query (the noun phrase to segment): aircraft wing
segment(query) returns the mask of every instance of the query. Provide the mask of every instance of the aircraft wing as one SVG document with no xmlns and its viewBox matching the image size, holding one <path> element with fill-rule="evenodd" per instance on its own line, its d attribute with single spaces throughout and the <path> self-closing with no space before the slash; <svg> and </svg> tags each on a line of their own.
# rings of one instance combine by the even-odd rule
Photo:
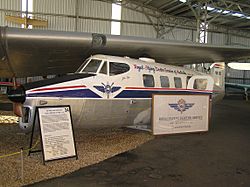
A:
<svg viewBox="0 0 250 187">
<path fill-rule="evenodd" d="M 107 35 L 91 33 L 67 32 L 40 30 L 32 30 L 16 28 L 0 27 L 0 77 L 23 77 L 40 75 L 59 74 L 63 74 L 76 71 L 75 70 L 80 66 L 84 59 L 93 54 L 102 54 L 134 57 L 132 58 L 147 57 L 154 58 L 157 62 L 161 63 L 179 65 L 199 63 L 210 63 L 222 61 L 229 62 L 235 60 L 250 58 L 250 48 L 243 47 L 221 46 L 216 46 L 203 44 L 187 43 L 180 42 L 146 38 L 126 36 Z"/>
</svg>

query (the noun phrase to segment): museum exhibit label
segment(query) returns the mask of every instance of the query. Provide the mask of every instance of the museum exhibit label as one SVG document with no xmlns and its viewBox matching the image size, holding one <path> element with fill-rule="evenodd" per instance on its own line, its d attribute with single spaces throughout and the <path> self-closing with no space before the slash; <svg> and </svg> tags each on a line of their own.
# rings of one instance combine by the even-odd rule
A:
<svg viewBox="0 0 250 187">
<path fill-rule="evenodd" d="M 44 161 L 48 161 L 72 157 L 77 157 L 73 129 L 71 116 L 70 107 L 68 106 L 50 106 L 46 107 L 38 107 L 38 113 L 42 143 L 42 148 L 44 157 Z"/>
<path fill-rule="evenodd" d="M 159 95 L 155 94 L 157 95 L 153 95 L 152 109 L 152 120 L 153 124 L 152 129 L 154 135 L 167 134 L 194 132 L 208 131 L 209 124 L 210 108 L 210 95 L 208 94 L 196 95 L 198 94 L 178 95 Z"/>
</svg>

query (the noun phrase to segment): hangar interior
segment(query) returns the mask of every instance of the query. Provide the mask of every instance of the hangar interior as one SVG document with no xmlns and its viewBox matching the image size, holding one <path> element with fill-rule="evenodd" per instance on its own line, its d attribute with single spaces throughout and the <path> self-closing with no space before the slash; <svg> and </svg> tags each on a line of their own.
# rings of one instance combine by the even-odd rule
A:
<svg viewBox="0 0 250 187">
<path fill-rule="evenodd" d="M 25 25 L 14 23 L 6 18 L 6 16 L 26 17 L 47 22 L 46 26 L 41 26 L 29 25 L 29 29 L 43 29 L 64 31 L 90 32 L 94 33 L 115 34 L 155 38 L 160 38 L 169 40 L 173 40 L 197 42 L 218 45 L 250 46 L 250 0 L 239 0 L 235 1 L 225 0 L 156 0 L 140 0 L 136 1 L 128 0 L 31 0 L 1 0 L 0 5 L 0 25 L 11 27 L 25 27 Z M 250 83 L 250 75 L 249 71 L 235 70 L 227 67 L 226 78 L 226 82 L 247 84 Z M 18 82 L 23 83 L 28 80 L 25 78 L 20 78 Z M 43 78 L 40 77 L 33 77 L 32 82 Z M 198 65 L 194 68 L 201 69 Z"/>
<path fill-rule="evenodd" d="M 146 132 L 129 129 L 115 129 L 81 130 L 77 131 L 79 160 L 56 162 L 45 167 L 39 160 L 43 156 L 40 154 L 33 157 L 24 156 L 24 168 L 17 152 L 21 146 L 29 144 L 30 136 L 22 133 L 17 128 L 17 118 L 6 111 L 2 111 L 5 105 L 0 102 L 0 123 L 1 127 L 0 134 L 0 158 L 7 153 L 16 154 L 0 159 L 0 184 L 9 184 L 5 186 L 20 186 L 51 178 L 51 174 L 57 179 L 38 184 L 37 186 L 57 186 L 61 185 L 66 186 L 118 186 L 162 186 L 171 185 L 176 186 L 250 186 L 250 153 L 249 102 L 238 100 L 225 100 L 212 109 L 212 118 L 208 133 L 184 134 L 155 138 Z M 246 47 L 250 47 L 250 0 L 118 0 L 0 0 L 0 26 L 60 31 L 83 32 L 110 34 L 151 38 L 158 38 L 168 40 Z M 236 70 L 226 67 L 226 82 L 245 84 L 250 84 L 250 71 Z M 17 82 L 22 83 L 40 80 L 44 77 L 39 76 L 35 77 L 19 77 Z M 202 72 L 211 64 L 202 64 L 200 65 L 189 65 L 188 67 Z M 12 81 L 0 76 L 0 81 Z M 79 172 L 74 174 L 76 167 Z M 147 144 L 143 143 L 155 139 Z M 250 62 L 244 59 L 243 63 Z M 65 175 L 68 171 L 73 173 Z M 38 138 L 36 143 L 40 143 Z M 24 169 L 24 174 L 20 172 Z"/>
</svg>

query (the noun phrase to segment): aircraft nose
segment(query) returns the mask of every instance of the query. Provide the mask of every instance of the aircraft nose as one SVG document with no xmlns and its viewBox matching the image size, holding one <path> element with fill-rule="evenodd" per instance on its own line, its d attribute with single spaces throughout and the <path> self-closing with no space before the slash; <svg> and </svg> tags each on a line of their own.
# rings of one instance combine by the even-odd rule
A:
<svg viewBox="0 0 250 187">
<path fill-rule="evenodd" d="M 24 103 L 26 99 L 26 97 L 25 90 L 23 86 L 20 86 L 16 88 L 10 88 L 7 92 L 8 97 L 12 102 L 17 103 Z"/>
</svg>

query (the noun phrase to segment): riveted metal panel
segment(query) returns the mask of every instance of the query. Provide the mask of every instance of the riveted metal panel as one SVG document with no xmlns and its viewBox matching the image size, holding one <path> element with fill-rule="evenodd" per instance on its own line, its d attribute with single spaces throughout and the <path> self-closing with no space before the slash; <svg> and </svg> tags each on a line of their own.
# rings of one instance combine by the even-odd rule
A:
<svg viewBox="0 0 250 187">
<path fill-rule="evenodd" d="M 38 28 L 41 29 L 57 30 L 68 31 L 92 32 L 106 33 L 110 35 L 111 29 L 111 22 L 102 19 L 111 19 L 112 7 L 111 3 L 89 0 L 52 0 L 54 1 L 48 0 L 34 0 L 34 12 L 39 12 L 51 15 L 38 15 L 37 17 L 48 20 L 48 28 Z M 91 20 L 92 17 L 101 19 L 100 20 Z"/>
<path fill-rule="evenodd" d="M 48 0 L 34 0 L 33 4 L 34 8 L 34 12 L 49 14 L 51 15 L 35 15 L 34 17 L 39 19 L 44 19 L 48 20 L 48 28 L 38 27 L 33 28 L 35 29 L 37 28 L 42 29 L 56 30 L 67 31 L 74 31 L 75 27 L 75 18 L 73 17 L 75 14 L 75 6 L 76 1 L 74 0 L 52 0 L 54 1 Z M 62 16 L 57 16 L 60 15 Z"/>
<path fill-rule="evenodd" d="M 3 9 L 10 10 L 21 11 L 21 0 L 0 0 L 0 8 Z M 5 16 L 6 14 L 11 15 L 19 15 L 19 16 L 22 14 L 11 14 L 6 11 L 0 11 L 0 26 L 18 27 L 21 27 L 21 25 L 10 22 L 8 22 L 5 20 Z"/>
<path fill-rule="evenodd" d="M 86 19 L 79 19 L 78 24 L 78 31 L 83 32 L 92 32 L 97 33 L 110 34 L 111 32 L 111 22 L 109 21 L 94 20 Z"/>
<path fill-rule="evenodd" d="M 112 4 L 110 3 L 98 1 L 90 0 L 79 0 L 79 6 L 78 4 L 79 10 L 79 16 L 95 17 L 100 18 L 106 18 L 111 19 L 112 15 Z"/>
<path fill-rule="evenodd" d="M 21 10 L 21 2 L 22 4 L 21 0 L 1 0 L 0 3 L 0 5 L 1 9 L 14 10 Z"/>
<path fill-rule="evenodd" d="M 145 14 L 131 10 L 132 9 L 123 8 L 122 11 L 122 18 L 123 22 L 121 28 L 121 33 L 122 35 L 126 35 L 139 36 L 156 38 L 157 36 L 157 32 L 154 27 L 153 24 L 157 27 L 157 19 L 152 17 L 147 17 Z M 192 30 L 175 28 L 173 29 L 169 27 L 165 27 L 165 32 L 167 33 L 161 36 L 160 37 L 160 38 L 170 40 L 191 41 L 193 41 L 193 36 L 194 34 Z M 131 21 L 136 23 L 127 23 Z"/>
<path fill-rule="evenodd" d="M 165 39 L 172 40 L 187 41 L 191 41 L 192 43 L 193 39 L 193 31 L 188 29 L 184 29 L 174 28 L 175 29 L 170 28 L 166 28 L 166 31 L 168 31 L 164 36 L 163 38 Z"/>
<path fill-rule="evenodd" d="M 121 35 L 133 36 L 144 37 L 156 38 L 156 32 L 152 26 L 148 25 L 143 25 L 128 23 L 122 23 L 121 28 Z"/>
<path fill-rule="evenodd" d="M 249 47 L 250 45 L 250 38 L 241 37 L 237 36 L 230 36 L 231 41 L 231 45 L 236 45 Z"/>
<path fill-rule="evenodd" d="M 75 15 L 75 5 L 76 1 L 74 0 L 33 0 L 34 12 L 49 13 L 62 14 L 71 15 Z"/>
<path fill-rule="evenodd" d="M 228 38 L 226 34 L 218 33 L 213 33 L 209 32 L 208 35 L 207 43 L 209 44 L 218 45 L 224 45 L 228 44 Z"/>
<path fill-rule="evenodd" d="M 48 22 L 48 27 L 33 27 L 33 29 L 48 30 L 68 31 L 75 31 L 75 18 L 60 16 L 43 15 L 39 15 L 35 17 L 38 19 L 47 20 Z"/>
<path fill-rule="evenodd" d="M 126 8 L 122 8 L 122 12 L 121 19 L 128 22 L 123 22 L 121 25 L 121 35 L 137 36 L 146 37 L 156 38 L 157 35 L 155 30 L 152 24 L 149 20 L 145 15 L 145 14 L 131 10 Z M 153 21 L 151 22 L 157 23 L 155 19 L 156 18 L 149 18 Z M 129 23 L 129 20 L 131 22 L 138 22 L 136 23 Z"/>
<path fill-rule="evenodd" d="M 150 23 L 150 22 L 146 16 L 145 14 L 139 12 L 126 8 L 122 8 L 122 12 L 121 19 L 124 20 L 139 22 L 143 22 Z M 157 23 L 155 18 L 150 17 L 150 20 L 151 18 L 153 22 Z"/>
<path fill-rule="evenodd" d="M 102 19 L 111 19 L 112 15 L 112 4 L 110 3 L 98 1 L 88 0 L 83 0 L 85 1 L 80 0 L 78 5 L 79 9 L 79 15 L 80 19 L 78 19 L 78 31 L 83 32 L 91 32 L 109 34 L 111 33 L 111 21 L 103 20 L 100 20 Z M 98 19 L 96 20 L 90 19 L 86 19 L 89 17 L 97 18 Z M 100 18 L 100 19 L 99 21 L 98 18 Z M 87 18 L 83 18 L 86 17 L 88 17 Z"/>
<path fill-rule="evenodd" d="M 243 74 L 245 72 L 242 70 L 237 70 L 227 67 L 227 76 L 230 77 L 239 78 L 243 78 Z"/>
</svg>

